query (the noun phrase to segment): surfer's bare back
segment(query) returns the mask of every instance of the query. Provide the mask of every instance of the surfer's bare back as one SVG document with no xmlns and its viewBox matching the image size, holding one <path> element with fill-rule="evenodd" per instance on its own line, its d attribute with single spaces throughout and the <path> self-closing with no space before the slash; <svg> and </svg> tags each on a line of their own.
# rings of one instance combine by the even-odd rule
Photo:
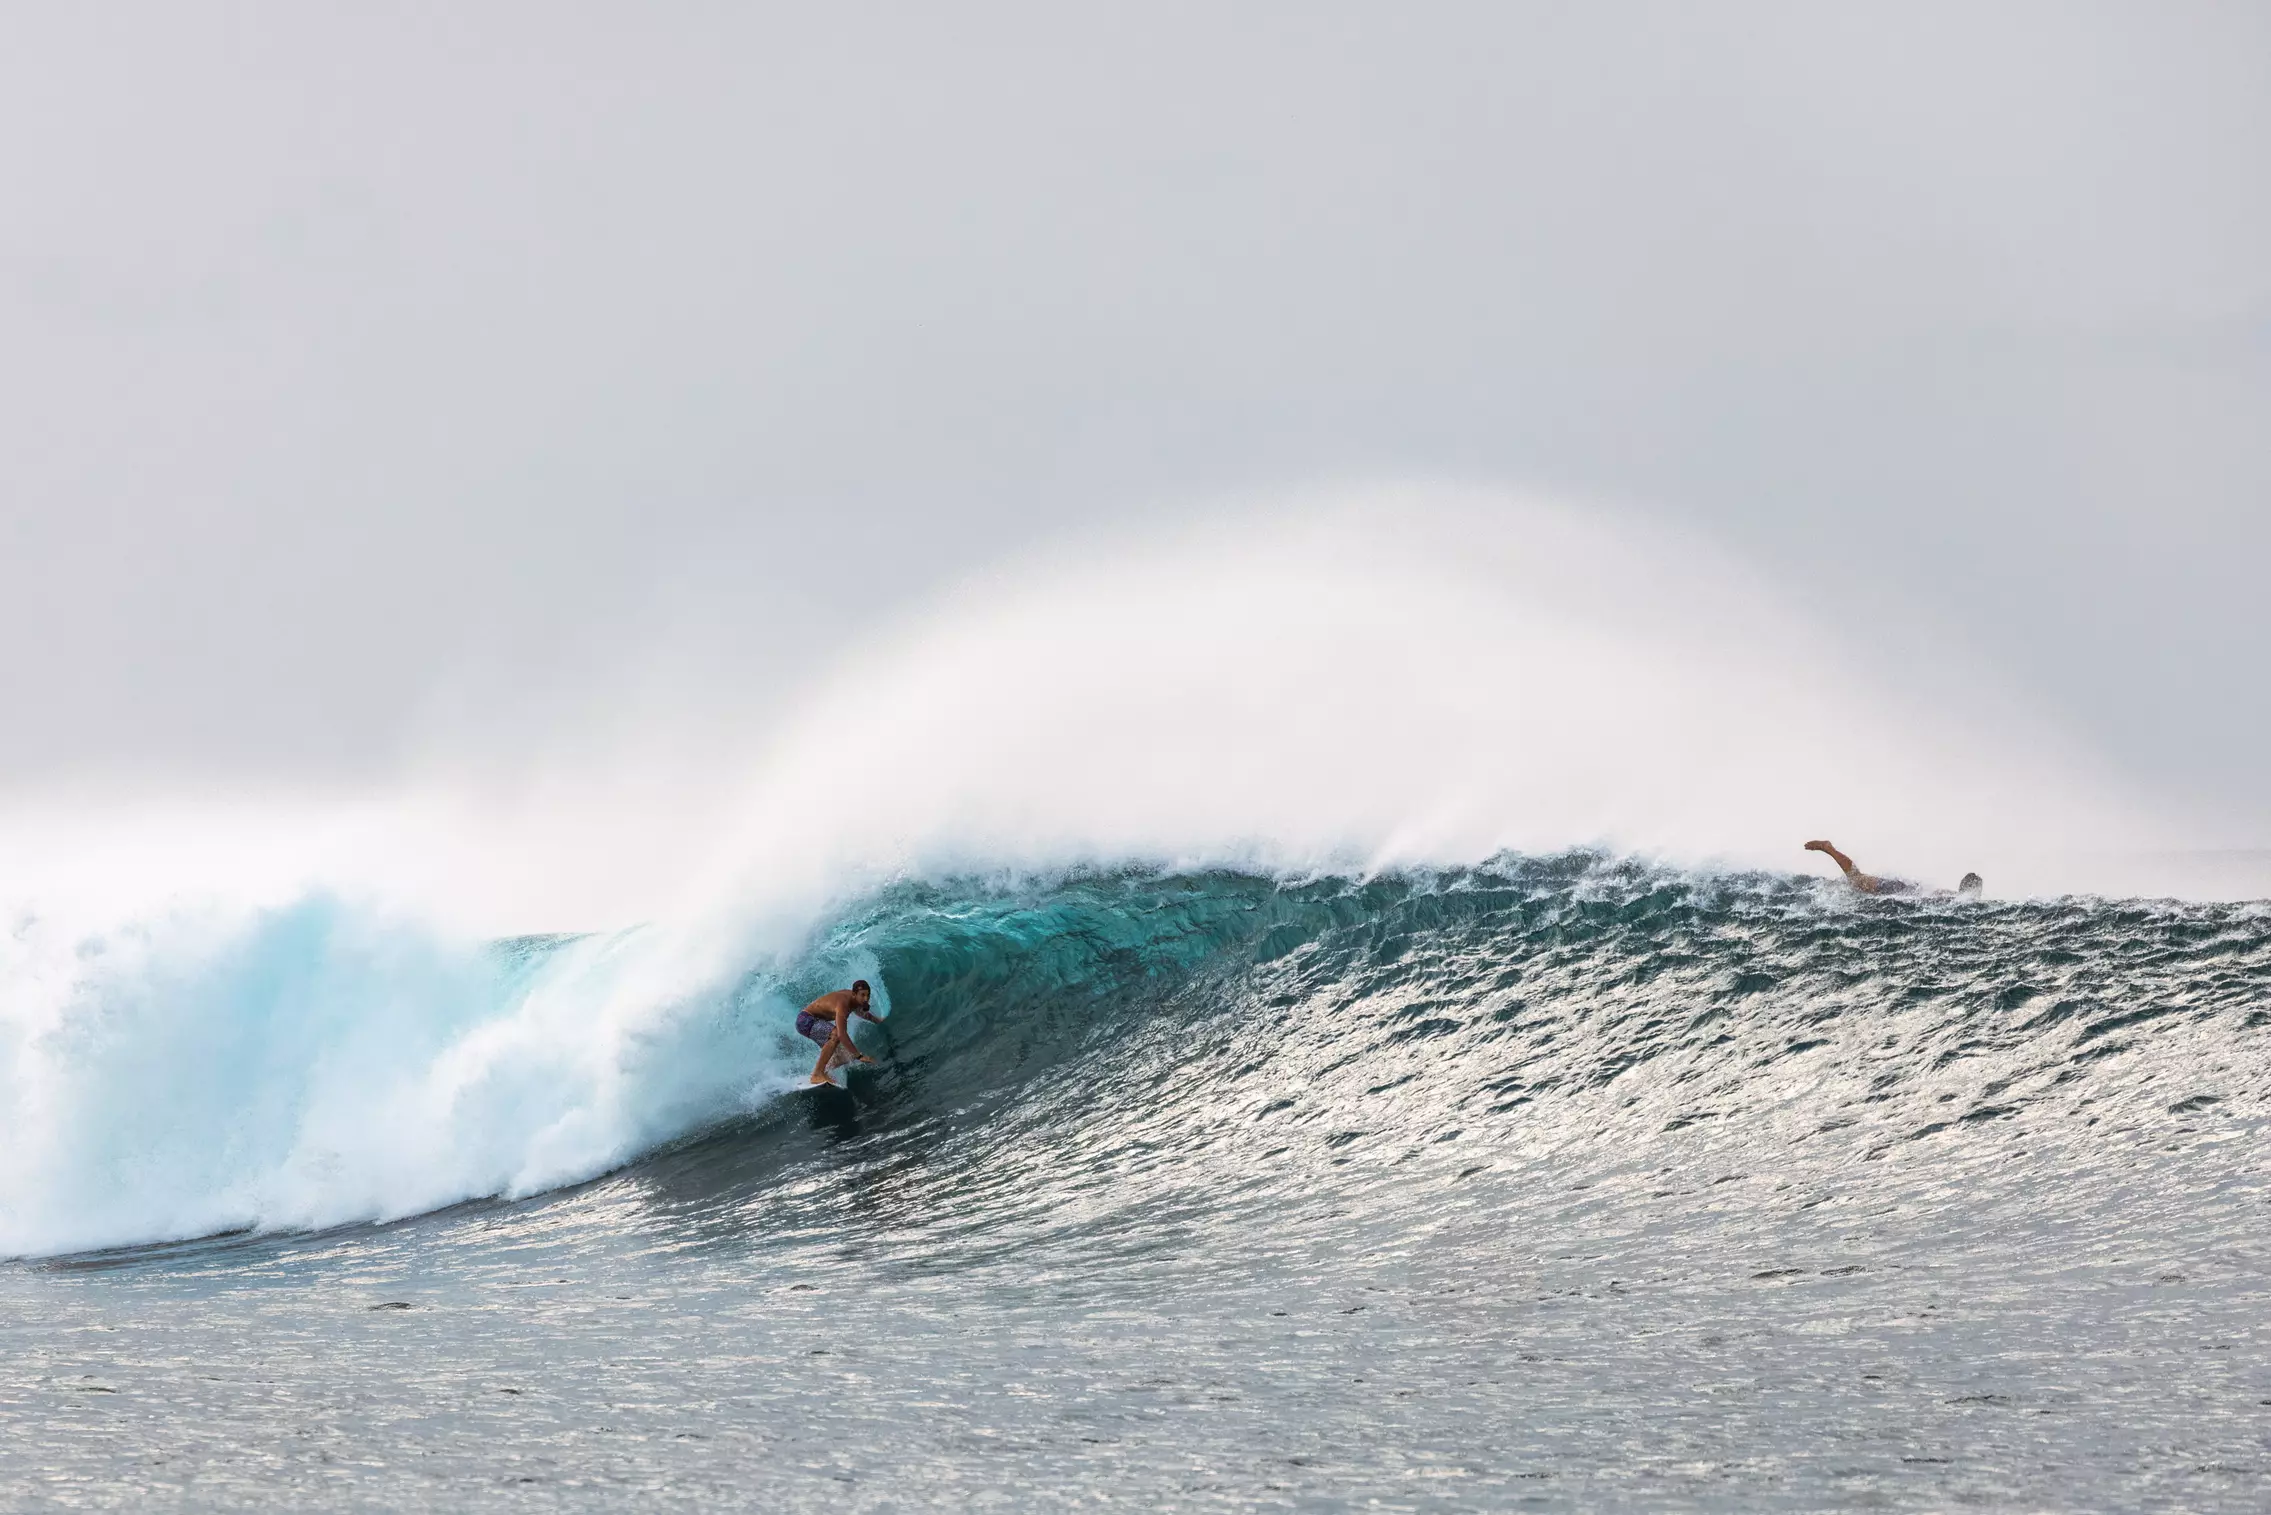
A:
<svg viewBox="0 0 2271 1515">
<path fill-rule="evenodd" d="M 1847 881 L 1859 892 L 1874 895 L 1902 894 L 1912 892 L 1916 886 L 1905 880 L 1870 875 L 1859 870 L 1852 859 L 1826 840 L 1815 840 L 1804 843 L 1806 850 L 1823 852 L 1839 866 Z M 1976 872 L 1966 874 L 1958 886 L 1958 894 L 1977 895 L 1983 888 L 1983 882 Z"/>
<path fill-rule="evenodd" d="M 816 1085 L 826 1083 L 832 1066 L 851 1060 L 872 1064 L 873 1059 L 860 1052 L 850 1037 L 849 1025 L 852 1015 L 880 1024 L 880 1018 L 870 1012 L 870 986 L 864 979 L 855 981 L 849 989 L 823 994 L 796 1015 L 796 1032 L 822 1045 L 809 1082 Z"/>
</svg>

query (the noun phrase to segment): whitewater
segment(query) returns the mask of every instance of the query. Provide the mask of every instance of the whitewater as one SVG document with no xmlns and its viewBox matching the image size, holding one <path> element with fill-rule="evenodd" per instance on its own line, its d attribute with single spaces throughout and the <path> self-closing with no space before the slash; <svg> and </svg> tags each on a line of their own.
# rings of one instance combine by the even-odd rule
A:
<svg viewBox="0 0 2271 1515">
<path fill-rule="evenodd" d="M 0 1482 L 53 1505 L 882 1508 L 1000 1502 L 1308 1508 L 2259 1507 L 2271 1390 L 2261 1244 L 2271 911 L 2170 869 L 2209 821 L 2138 797 L 1918 623 L 1904 681 L 1841 625 L 1701 543 L 1495 494 L 1407 487 L 1227 513 L 1210 524 L 1039 549 L 873 628 L 798 694 L 744 727 L 625 698 L 643 719 L 571 742 L 516 806 L 446 753 L 386 794 L 16 807 L 0 940 L 0 1295 L 9 1309 Z M 876 984 L 875 1071 L 810 1092 L 794 1008 L 859 976 Z M 1858 897 L 1799 844 L 1823 834 L 1919 894 Z M 1941 892 L 1977 869 L 1987 900 Z"/>
</svg>

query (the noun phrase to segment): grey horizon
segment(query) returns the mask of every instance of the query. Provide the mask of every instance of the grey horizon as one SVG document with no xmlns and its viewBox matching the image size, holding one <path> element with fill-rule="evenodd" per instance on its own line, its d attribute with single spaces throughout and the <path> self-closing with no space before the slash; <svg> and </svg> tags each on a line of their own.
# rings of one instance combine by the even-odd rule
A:
<svg viewBox="0 0 2271 1515">
<path fill-rule="evenodd" d="M 0 790 L 113 771 L 182 781 L 359 782 L 387 776 L 423 742 L 497 743 L 665 624 L 709 661 L 686 675 L 761 703 L 842 643 L 848 606 L 898 604 L 1035 538 L 1247 491 L 1409 475 L 1499 481 L 1658 515 L 1727 543 L 1870 642 L 1887 678 L 1926 689 L 1948 648 L 2027 695 L 2142 786 L 2223 817 L 2237 847 L 2271 842 L 2258 756 L 2271 737 L 2271 594 L 2271 7 L 2251 6 L 1627 6 L 885 7 L 860 12 L 500 5 L 413 17 L 224 6 L 16 12 L 0 74 L 0 444 L 8 463 L 0 558 Z"/>
</svg>

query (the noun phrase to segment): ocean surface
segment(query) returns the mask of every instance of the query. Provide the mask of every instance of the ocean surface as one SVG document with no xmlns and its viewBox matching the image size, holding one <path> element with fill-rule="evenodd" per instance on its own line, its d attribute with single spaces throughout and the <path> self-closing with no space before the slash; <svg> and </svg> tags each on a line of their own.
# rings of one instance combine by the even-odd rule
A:
<svg viewBox="0 0 2271 1515">
<path fill-rule="evenodd" d="M 1111 871 L 902 882 L 839 905 L 789 947 L 727 955 L 672 978 L 667 938 L 522 938 L 459 950 L 316 900 L 243 918 L 89 937 L 16 930 L 0 1059 L 13 1176 L 1 1184 L 0 1496 L 7 1509 L 552 1509 L 2259 1510 L 2271 1507 L 2270 907 L 2113 900 L 1864 899 L 1809 878 L 1693 875 L 1580 853 L 1375 879 Z M 840 1089 L 804 1090 L 793 1007 L 857 974 L 875 980 L 887 1021 L 860 1034 L 879 1062 Z"/>
</svg>

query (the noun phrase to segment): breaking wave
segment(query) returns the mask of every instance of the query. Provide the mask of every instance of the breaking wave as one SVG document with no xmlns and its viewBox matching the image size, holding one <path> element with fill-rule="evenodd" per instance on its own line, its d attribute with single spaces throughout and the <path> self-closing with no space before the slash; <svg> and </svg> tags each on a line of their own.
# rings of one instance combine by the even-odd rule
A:
<svg viewBox="0 0 2271 1515">
<path fill-rule="evenodd" d="M 1702 875 L 1584 853 L 1425 874 L 1290 881 L 1241 872 L 1133 873 L 897 884 L 839 910 L 793 951 L 672 978 L 687 952 L 658 932 L 453 945 L 316 900 L 258 915 L 227 931 L 156 928 L 27 960 L 38 931 L 17 934 L 10 976 L 51 974 L 56 1000 L 44 1031 L 0 1042 L 0 1073 L 22 1118 L 0 1199 L 0 1251 L 46 1253 L 239 1229 L 305 1228 L 415 1213 L 474 1196 L 528 1194 L 595 1175 L 703 1132 L 755 1131 L 809 1065 L 788 1016 L 806 995 L 860 973 L 877 981 L 890 1065 L 854 1081 L 858 1099 L 962 1113 L 981 1106 L 995 1166 L 974 1165 L 955 1215 L 1002 1205 L 1001 1226 L 1085 1224 L 1215 1182 L 1248 1183 L 1256 1160 L 1314 1204 L 1339 1196 L 1338 1163 L 1365 1147 L 1461 1168 L 1541 1150 L 1666 1156 L 1680 1142 L 1740 1149 L 1749 1171 L 1819 1158 L 1986 1157 L 2045 1142 L 2112 1150 L 2182 1128 L 2252 1129 L 2271 1090 L 2271 914 L 2256 906 L 1850 898 L 1825 884 L 1769 875 Z"/>
<path fill-rule="evenodd" d="M 2022 903 L 1860 902 L 1791 875 L 1799 841 L 1828 831 L 1874 868 L 1942 882 L 1977 867 L 1999 895 L 2105 886 L 2054 856 L 2077 836 L 2111 848 L 2157 832 L 2039 734 L 1977 722 L 1956 678 L 1926 707 L 1872 690 L 1808 624 L 1717 557 L 1538 508 L 1403 492 L 1338 510 L 1278 516 L 1013 566 L 869 642 L 747 747 L 645 731 L 649 745 L 721 753 L 708 786 L 671 771 L 681 811 L 649 818 L 578 792 L 508 833 L 476 803 L 366 808 L 327 826 L 203 811 L 146 867 L 129 846 L 77 847 L 72 899 L 18 847 L 0 892 L 19 901 L 0 946 L 0 1254 L 45 1254 L 249 1229 L 315 1228 L 566 1186 L 776 1109 L 810 1061 L 786 1028 L 794 1005 L 856 974 L 877 981 L 901 1059 L 880 1089 L 966 1090 L 1047 1151 L 1052 1132 L 1142 1122 L 1194 1173 L 1233 1126 L 1329 1179 L 1338 1149 L 1377 1140 L 1460 1156 L 1508 1143 L 1696 1140 L 1726 1131 L 1785 1153 L 1831 1145 L 1875 1154 L 2111 1120 L 2228 1119 L 2257 1107 L 2267 928 L 2252 907 L 2047 898 Z M 508 937 L 467 892 L 486 871 L 518 881 L 515 922 L 579 924 L 544 888 L 623 873 L 628 848 L 674 887 L 608 913 L 638 928 Z M 130 841 L 163 829 L 137 815 L 112 827 Z"/>
</svg>

